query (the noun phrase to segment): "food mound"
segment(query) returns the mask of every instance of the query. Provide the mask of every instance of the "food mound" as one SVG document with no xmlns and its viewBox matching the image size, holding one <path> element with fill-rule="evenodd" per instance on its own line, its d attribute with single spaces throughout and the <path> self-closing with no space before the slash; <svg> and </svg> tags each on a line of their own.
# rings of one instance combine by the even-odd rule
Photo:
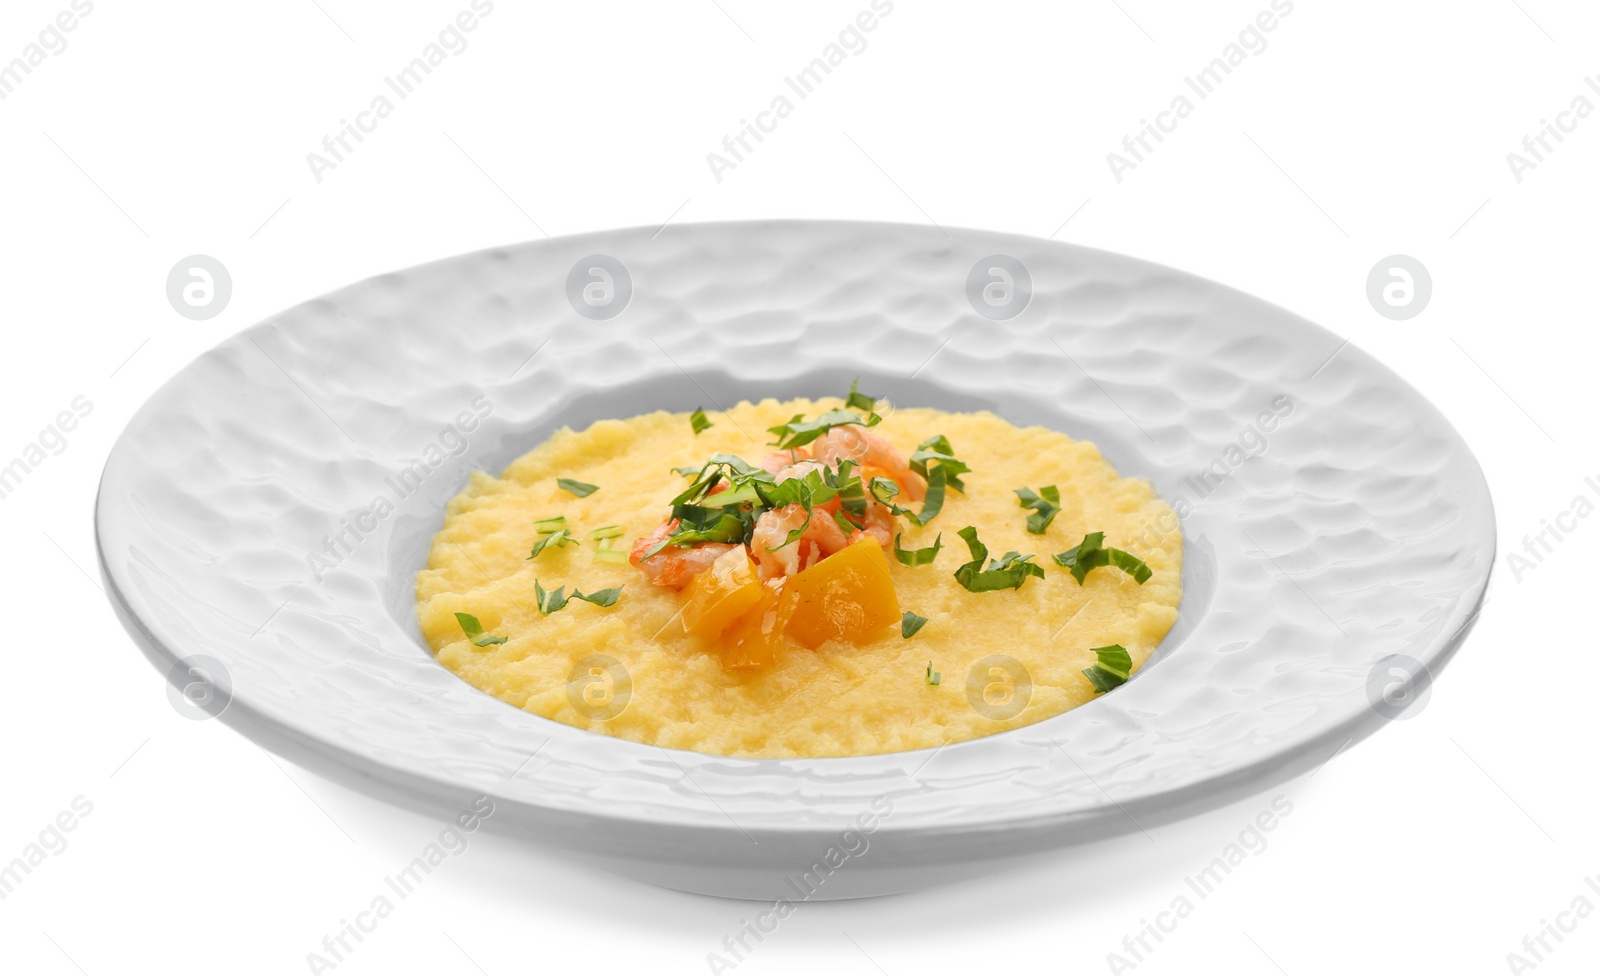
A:
<svg viewBox="0 0 1600 976">
<path fill-rule="evenodd" d="M 494 478 L 478 473 L 453 501 L 417 584 L 419 621 L 440 662 L 476 687 L 540 716 L 643 743 L 739 757 L 830 757 L 932 747 L 1032 724 L 1120 686 L 1140 667 L 1176 620 L 1183 550 L 1176 517 L 1144 481 L 1121 478 L 1092 445 L 1040 427 L 1019 428 L 989 413 L 959 414 L 884 405 L 852 388 L 843 400 L 742 403 L 717 414 L 651 414 L 560 431 Z"/>
</svg>

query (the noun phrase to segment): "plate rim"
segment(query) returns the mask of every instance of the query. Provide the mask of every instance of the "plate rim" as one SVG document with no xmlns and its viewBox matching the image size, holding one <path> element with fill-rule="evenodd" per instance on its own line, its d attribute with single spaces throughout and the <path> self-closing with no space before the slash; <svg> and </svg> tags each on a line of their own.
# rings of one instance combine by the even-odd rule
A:
<svg viewBox="0 0 1600 976">
<path fill-rule="evenodd" d="M 919 822 L 911 815 L 888 818 L 880 828 L 891 833 L 924 833 L 928 831 L 1053 830 L 1096 823 L 1110 828 L 1104 836 L 1134 832 L 1141 824 L 1166 822 L 1255 793 L 1319 766 L 1316 746 L 1333 739 L 1349 739 L 1334 755 L 1362 741 L 1390 720 L 1375 712 L 1363 710 L 1288 745 L 1257 751 L 1249 762 L 1226 773 L 1141 796 L 1077 810 L 1060 810 L 1011 819 L 989 808 L 973 811 L 969 819 L 946 817 L 936 824 Z M 105 548 L 102 500 L 111 460 L 148 405 L 181 381 L 191 368 L 220 347 L 267 328 L 285 314 L 397 275 L 410 275 L 516 249 L 650 232 L 650 226 L 589 231 L 534 241 L 518 241 L 463 252 L 372 275 L 292 305 L 243 328 L 198 354 L 159 385 L 131 416 L 108 450 L 96 495 L 93 519 L 96 553 L 108 598 L 137 645 L 161 670 L 184 657 L 139 619 L 113 572 Z M 327 741 L 235 698 L 219 718 L 251 739 L 274 738 L 298 755 L 289 757 L 311 768 L 333 766 L 355 774 L 358 785 L 378 779 L 401 791 L 435 797 L 472 790 L 353 751 L 347 744 Z M 1493 496 L 1478 459 L 1459 430 L 1423 392 L 1351 341 L 1349 345 L 1435 412 L 1478 477 L 1487 514 L 1487 568 L 1451 612 L 1456 623 L 1425 648 L 1426 665 L 1434 678 L 1454 657 L 1476 623 L 1488 596 L 1498 544 Z M 1222 282 L 1128 254 L 1006 231 L 944 226 L 951 237 L 1018 239 L 1119 262 L 1132 262 L 1256 304 L 1278 316 L 1337 340 L 1336 334 L 1290 310 Z M 835 765 L 894 757 L 921 757 L 1034 729 L 1060 715 L 1019 729 L 944 746 L 864 756 L 812 758 L 738 758 L 640 744 L 578 729 L 600 740 L 669 752 L 676 760 L 789 770 L 817 764 Z M 757 232 L 773 228 L 825 228 L 906 234 L 935 234 L 937 229 L 926 224 L 849 220 L 763 219 L 687 222 L 667 228 L 689 233 L 726 231 Z M 727 825 L 630 814 L 593 807 L 582 811 L 542 806 L 522 798 L 492 794 L 495 800 L 525 808 L 527 813 L 573 814 L 626 826 L 727 832 Z M 756 824 L 744 829 L 764 835 L 812 837 L 837 834 L 837 825 L 812 820 Z M 1146 814 L 1138 820 L 1119 812 L 1119 807 Z M 531 717 L 557 726 L 555 721 L 527 713 Z"/>
</svg>

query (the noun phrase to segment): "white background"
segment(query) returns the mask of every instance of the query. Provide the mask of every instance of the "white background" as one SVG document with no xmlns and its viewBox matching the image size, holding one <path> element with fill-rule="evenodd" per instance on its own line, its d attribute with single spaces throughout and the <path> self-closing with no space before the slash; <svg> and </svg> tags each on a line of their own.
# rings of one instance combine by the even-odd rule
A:
<svg viewBox="0 0 1600 976">
<path fill-rule="evenodd" d="M 737 973 L 1107 972 L 1112 953 L 1280 793 L 1294 805 L 1269 842 L 1138 965 L 1137 973 L 1499 973 L 1526 936 L 1570 906 L 1600 865 L 1591 746 L 1600 673 L 1592 621 L 1600 520 L 1591 518 L 1519 582 L 1503 555 L 1562 512 L 1600 471 L 1592 425 L 1599 116 L 1587 119 L 1518 183 L 1505 156 L 1581 94 L 1600 67 L 1600 10 L 1573 0 L 1299 1 L 1256 53 L 1119 184 L 1105 159 L 1267 6 L 1267 0 L 896 3 L 867 41 L 719 184 L 705 158 L 851 22 L 868 0 L 496 4 L 454 55 L 319 184 L 305 160 L 467 5 L 467 0 L 99 3 L 0 105 L 0 257 L 5 335 L 0 462 L 17 455 L 79 394 L 93 413 L 1 505 L 9 631 L 0 696 L 0 862 L 18 855 L 77 796 L 93 804 L 61 850 L 0 902 L 0 968 L 15 973 L 292 973 L 438 831 L 435 825 L 274 759 L 221 724 L 181 719 L 100 594 L 89 517 L 102 460 L 133 409 L 194 355 L 275 311 L 365 276 L 499 243 L 619 226 L 778 216 L 928 221 L 1070 240 L 1171 264 L 1263 296 L 1353 339 L 1435 400 L 1476 450 L 1495 493 L 1502 554 L 1485 616 L 1424 707 L 1307 777 L 1206 816 L 1084 850 L 1041 855 L 1037 867 L 951 888 L 855 903 L 804 905 Z M 707 957 L 753 908 L 588 874 L 564 860 L 480 833 L 337 968 L 337 973 L 708 972 Z M 190 322 L 167 305 L 163 282 L 180 257 L 216 256 L 233 275 L 232 303 L 212 321 Z M 1433 273 L 1432 304 L 1408 322 L 1379 317 L 1364 294 L 1369 269 L 1396 252 L 1419 258 Z M 67 0 L 9 0 L 0 11 L 0 64 L 21 53 Z M 1600 916 L 1587 917 L 1537 967 L 1539 974 L 1593 972 L 1600 961 Z"/>
</svg>

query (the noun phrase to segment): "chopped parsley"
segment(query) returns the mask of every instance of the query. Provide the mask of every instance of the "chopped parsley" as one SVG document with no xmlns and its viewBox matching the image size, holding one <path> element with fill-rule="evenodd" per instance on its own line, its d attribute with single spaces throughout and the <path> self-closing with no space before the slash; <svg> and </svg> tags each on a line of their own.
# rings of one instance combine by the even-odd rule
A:
<svg viewBox="0 0 1600 976">
<path fill-rule="evenodd" d="M 942 679 L 942 673 L 932 669 L 930 659 L 925 672 L 925 684 L 932 686 L 936 686 L 940 684 Z"/>
<path fill-rule="evenodd" d="M 1122 645 L 1115 644 L 1092 649 L 1097 658 L 1097 663 L 1081 672 L 1092 682 L 1096 693 L 1105 693 L 1126 682 L 1129 678 L 1132 668 L 1131 656 Z"/>
<path fill-rule="evenodd" d="M 1034 510 L 1027 518 L 1027 531 L 1032 534 L 1043 535 L 1060 510 L 1060 496 L 1058 488 L 1052 484 L 1041 488 L 1037 494 L 1027 488 L 1015 489 L 1014 493 L 1018 496 L 1022 508 Z"/>
<path fill-rule="evenodd" d="M 931 564 L 934 560 L 942 545 L 942 533 L 937 536 L 933 546 L 920 549 L 907 550 L 902 548 L 900 542 L 902 534 L 896 533 L 893 547 L 894 553 L 898 561 L 905 566 L 912 567 Z"/>
<path fill-rule="evenodd" d="M 1103 566 L 1115 566 L 1134 578 L 1142 586 L 1154 573 L 1146 563 L 1130 553 L 1120 549 L 1104 547 L 1104 532 L 1094 532 L 1086 535 L 1078 546 L 1052 557 L 1057 564 L 1068 569 L 1081 586 L 1090 571 Z"/>
<path fill-rule="evenodd" d="M 695 435 L 699 434 L 710 427 L 714 426 L 708 419 L 703 409 L 697 408 L 690 416 L 691 426 Z"/>
<path fill-rule="evenodd" d="M 928 618 L 922 617 L 911 611 L 906 611 L 903 615 L 901 628 L 903 639 L 908 639 L 913 636 L 928 622 Z"/>
<path fill-rule="evenodd" d="M 566 478 L 557 478 L 558 487 L 578 497 L 586 497 L 598 490 L 598 486 Z"/>
<path fill-rule="evenodd" d="M 980 541 L 975 527 L 967 526 L 957 533 L 966 541 L 972 559 L 958 568 L 954 575 L 958 582 L 970 592 L 984 592 L 1003 589 L 1019 589 L 1029 576 L 1044 578 L 1044 569 L 1031 561 L 1035 557 L 1010 551 L 999 559 L 985 563 L 989 554 L 988 548 Z"/>
<path fill-rule="evenodd" d="M 547 546 L 553 545 L 559 548 L 577 544 L 576 538 L 565 527 L 554 532 L 543 535 L 533 546 L 527 559 L 531 560 L 537 558 Z"/>
<path fill-rule="evenodd" d="M 489 635 L 485 633 L 479 620 L 473 615 L 456 611 L 455 616 L 464 633 L 476 647 L 484 647 L 506 643 L 507 638 L 502 636 Z"/>
</svg>

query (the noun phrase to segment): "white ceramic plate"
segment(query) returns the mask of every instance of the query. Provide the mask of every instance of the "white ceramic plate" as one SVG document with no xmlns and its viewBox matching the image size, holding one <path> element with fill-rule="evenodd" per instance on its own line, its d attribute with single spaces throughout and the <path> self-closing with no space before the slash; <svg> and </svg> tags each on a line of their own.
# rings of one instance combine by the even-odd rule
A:
<svg viewBox="0 0 1600 976">
<path fill-rule="evenodd" d="M 180 372 L 138 412 L 109 456 L 95 513 L 103 575 L 130 632 L 159 669 L 191 684 L 190 659 L 202 655 L 223 720 L 288 758 L 353 785 L 432 810 L 458 810 L 481 794 L 497 804 L 492 823 L 668 887 L 751 898 L 799 897 L 788 880 L 827 867 L 813 899 L 900 891 L 996 869 L 1046 849 L 1148 827 L 1249 794 L 1314 767 L 1381 724 L 1455 652 L 1480 605 L 1494 553 L 1493 512 L 1483 475 L 1457 433 L 1418 393 L 1355 347 L 1284 310 L 1181 272 L 1081 247 L 991 233 L 863 223 L 758 222 L 605 232 L 485 251 L 372 279 L 296 307 L 223 343 Z M 643 412 L 840 391 L 859 373 L 863 387 L 902 405 L 985 410 L 1094 441 L 1123 474 L 1146 477 L 1185 514 L 1184 597 L 1177 626 L 1136 679 L 1084 707 L 1009 733 L 932 750 L 848 759 L 738 760 L 648 747 L 574 729 L 518 710 L 472 688 L 434 662 L 414 620 L 413 581 L 450 498 L 473 469 L 497 471 L 559 427 Z M 860 843 L 845 831 L 871 822 L 870 855 L 839 858 Z M 1396 693 L 1394 663 L 1417 678 Z M 463 412 L 488 414 L 462 437 Z M 310 552 L 338 565 L 314 569 Z"/>
</svg>

